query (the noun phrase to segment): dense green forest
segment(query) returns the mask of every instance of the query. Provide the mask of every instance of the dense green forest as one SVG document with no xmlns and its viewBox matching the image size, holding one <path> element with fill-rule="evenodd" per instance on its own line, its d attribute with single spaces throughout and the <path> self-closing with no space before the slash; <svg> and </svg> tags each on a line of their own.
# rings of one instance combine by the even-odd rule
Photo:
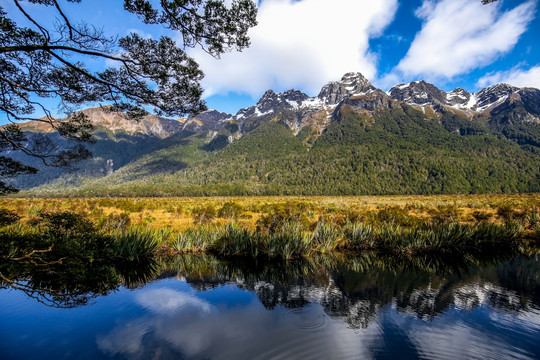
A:
<svg viewBox="0 0 540 360">
<path fill-rule="evenodd" d="M 479 120 L 466 119 L 451 111 L 443 111 L 439 117 L 429 117 L 408 105 L 368 113 L 358 113 L 344 106 L 318 138 L 311 127 L 306 127 L 296 134 L 278 117 L 257 127 L 229 144 L 230 138 L 238 135 L 239 127 L 232 123 L 222 129 L 219 133 L 187 134 L 166 140 L 168 144 L 106 177 L 81 180 L 80 186 L 69 189 L 67 195 L 138 195 L 142 196 L 169 195 L 340 195 L 490 193 L 540 192 L 540 154 L 534 141 L 509 141 L 504 133 Z M 65 184 L 60 181 L 33 191 L 42 194 L 65 194 Z M 534 138 L 534 127 L 522 126 L 523 137 Z"/>
</svg>

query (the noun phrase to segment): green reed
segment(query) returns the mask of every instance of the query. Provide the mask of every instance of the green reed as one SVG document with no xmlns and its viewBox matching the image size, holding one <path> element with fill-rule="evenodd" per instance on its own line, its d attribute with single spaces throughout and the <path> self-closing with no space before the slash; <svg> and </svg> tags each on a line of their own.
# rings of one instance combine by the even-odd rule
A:
<svg viewBox="0 0 540 360">
<path fill-rule="evenodd" d="M 138 261 L 152 256 L 152 255 L 157 249 L 160 244 L 160 239 L 163 239 L 164 232 L 154 231 L 139 227 L 129 229 L 125 232 L 118 232 L 113 234 L 113 238 L 115 239 L 114 248 L 115 255 L 126 261 Z"/>
</svg>

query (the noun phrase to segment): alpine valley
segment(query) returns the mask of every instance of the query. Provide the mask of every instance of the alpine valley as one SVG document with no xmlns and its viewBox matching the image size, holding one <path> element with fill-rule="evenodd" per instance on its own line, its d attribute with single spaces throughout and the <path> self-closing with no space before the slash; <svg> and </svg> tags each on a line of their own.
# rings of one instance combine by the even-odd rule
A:
<svg viewBox="0 0 540 360">
<path fill-rule="evenodd" d="M 438 194 L 451 193 L 507 193 L 540 191 L 540 89 L 518 88 L 503 84 L 493 85 L 473 94 L 459 88 L 447 93 L 424 81 L 396 85 L 387 92 L 376 88 L 360 73 L 348 73 L 339 81 L 326 84 L 315 98 L 293 89 L 279 94 L 269 89 L 254 106 L 242 109 L 235 115 L 209 110 L 195 116 L 173 120 L 149 115 L 138 121 L 128 120 L 124 114 L 94 108 L 83 110 L 95 127 L 95 142 L 88 145 L 95 157 L 78 164 L 77 171 L 42 166 L 39 162 L 15 153 L 8 154 L 38 168 L 38 174 L 21 176 L 13 180 L 25 196 L 76 196 L 278 195 Z M 37 121 L 20 125 L 28 136 L 47 136 L 57 143 L 66 141 Z"/>
</svg>

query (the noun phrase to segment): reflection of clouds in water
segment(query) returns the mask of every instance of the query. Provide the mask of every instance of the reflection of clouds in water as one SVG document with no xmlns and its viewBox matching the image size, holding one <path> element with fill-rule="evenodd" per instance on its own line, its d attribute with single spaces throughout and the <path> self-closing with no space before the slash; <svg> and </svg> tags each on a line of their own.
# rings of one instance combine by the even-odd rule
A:
<svg viewBox="0 0 540 360">
<path fill-rule="evenodd" d="M 279 357 L 286 358 L 340 358 L 353 357 L 370 358 L 369 351 L 365 349 L 359 336 L 342 321 L 329 318 L 319 304 L 313 304 L 303 308 L 300 318 L 298 313 L 281 308 L 271 311 L 266 310 L 260 303 L 255 302 L 239 307 L 214 307 L 192 295 L 167 289 L 144 291 L 136 297 L 136 301 L 151 312 L 134 321 L 119 325 L 107 334 L 98 338 L 98 346 L 104 352 L 110 355 L 122 354 L 131 357 L 143 357 L 142 351 L 154 351 L 150 349 L 143 349 L 144 345 L 153 344 L 165 344 L 170 354 L 179 353 L 190 358 L 237 359 L 250 359 Z M 314 323 L 310 326 L 309 319 L 313 319 Z"/>
<path fill-rule="evenodd" d="M 474 327 L 460 320 L 455 322 L 440 323 L 435 326 L 432 324 L 425 324 L 422 326 L 418 326 L 408 335 L 416 346 L 420 355 L 426 358 L 453 358 L 466 359 L 470 358 L 487 359 L 535 359 L 534 355 L 526 353 L 514 344 L 509 343 L 507 339 L 492 333 L 488 333 L 481 328 Z M 499 326 L 503 324 L 496 324 Z"/>
<path fill-rule="evenodd" d="M 531 306 L 530 310 L 525 312 L 521 312 L 517 314 L 516 318 L 527 328 L 529 332 L 540 332 L 540 308 Z M 506 314 L 505 318 L 507 322 L 511 323 L 515 323 L 513 318 L 507 315 Z"/>
<path fill-rule="evenodd" d="M 160 313 L 167 313 L 176 312 L 182 309 L 186 309 L 201 311 L 207 313 L 210 311 L 210 305 L 206 302 L 196 297 L 186 293 L 164 288 L 158 289 L 144 290 L 137 294 L 136 303 L 153 312 Z"/>
<path fill-rule="evenodd" d="M 110 332 L 97 338 L 99 349 L 110 355 L 123 355 L 133 358 L 148 358 L 154 352 L 160 351 L 161 358 L 173 358 L 181 355 L 192 358 L 233 359 L 302 358 L 372 358 L 375 354 L 399 355 L 394 351 L 403 351 L 398 347 L 388 347 L 388 341 L 402 340 L 413 348 L 418 355 L 429 358 L 531 358 L 513 345 L 512 337 L 523 333 L 523 328 L 533 329 L 532 335 L 538 332 L 538 313 L 534 312 L 527 317 L 517 318 L 510 316 L 495 316 L 491 313 L 478 313 L 479 319 L 470 324 L 454 314 L 440 316 L 433 321 L 422 321 L 415 317 L 403 317 L 403 312 L 390 305 L 380 309 L 366 328 L 356 331 L 342 319 L 331 319 L 320 304 L 312 303 L 302 308 L 288 309 L 278 306 L 273 310 L 266 310 L 259 301 L 237 306 L 213 305 L 191 294 L 164 288 L 163 289 L 139 290 L 135 298 L 137 303 L 149 311 L 137 319 L 120 324 Z M 506 332 L 493 332 L 483 327 L 507 328 Z M 353 306 L 349 311 L 362 314 L 363 307 Z"/>
<path fill-rule="evenodd" d="M 140 353 L 142 350 L 142 340 L 144 336 L 150 329 L 148 325 L 140 321 L 133 322 L 130 322 L 116 328 L 106 336 L 98 335 L 97 340 L 98 349 L 110 355 L 124 354 L 125 355 L 134 355 Z"/>
</svg>

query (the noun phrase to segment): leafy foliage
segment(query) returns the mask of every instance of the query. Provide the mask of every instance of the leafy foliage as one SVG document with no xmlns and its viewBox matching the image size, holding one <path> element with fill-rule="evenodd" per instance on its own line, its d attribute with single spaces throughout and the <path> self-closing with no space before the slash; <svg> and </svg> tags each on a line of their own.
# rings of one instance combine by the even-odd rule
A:
<svg viewBox="0 0 540 360">
<path fill-rule="evenodd" d="M 127 111 L 130 117 L 136 118 L 146 114 L 145 107 L 152 106 L 157 114 L 176 115 L 196 113 L 205 109 L 200 81 L 204 75 L 194 60 L 186 54 L 185 48 L 200 46 L 216 58 L 223 52 L 233 49 L 241 50 L 249 45 L 248 29 L 256 24 L 257 6 L 250 0 L 235 0 L 229 8 L 220 0 L 161 1 L 157 8 L 148 0 L 124 0 L 125 11 L 137 14 L 145 24 L 158 24 L 181 34 L 184 46 L 179 48 L 171 37 L 163 36 L 158 40 L 144 38 L 135 33 L 119 38 L 106 36 L 104 30 L 95 28 L 83 22 L 73 22 L 57 0 L 31 0 L 33 4 L 56 9 L 57 24 L 47 24 L 34 17 L 22 0 L 14 0 L 15 7 L 30 25 L 24 27 L 17 24 L 0 6 L 0 86 L 1 90 L 0 110 L 12 124 L 8 127 L 0 127 L 0 151 L 7 150 L 19 151 L 57 166 L 65 166 L 75 161 L 88 158 L 90 154 L 80 143 L 63 149 L 45 138 L 25 139 L 15 122 L 31 120 L 47 123 L 61 135 L 77 142 L 88 141 L 91 137 L 92 126 L 84 113 L 73 114 L 74 109 L 87 102 L 112 103 L 111 111 Z M 57 121 L 41 101 L 42 98 L 58 98 L 68 117 L 65 121 Z M 117 64 L 102 71 L 95 71 L 84 65 L 87 58 L 99 58 Z M 28 173 L 34 171 L 20 163 L 13 175 Z M 1 182 L 0 188 L 3 192 L 15 190 Z M 44 117 L 35 116 L 36 112 L 44 112 Z M 67 0 L 76 4 L 80 0 Z"/>
</svg>

